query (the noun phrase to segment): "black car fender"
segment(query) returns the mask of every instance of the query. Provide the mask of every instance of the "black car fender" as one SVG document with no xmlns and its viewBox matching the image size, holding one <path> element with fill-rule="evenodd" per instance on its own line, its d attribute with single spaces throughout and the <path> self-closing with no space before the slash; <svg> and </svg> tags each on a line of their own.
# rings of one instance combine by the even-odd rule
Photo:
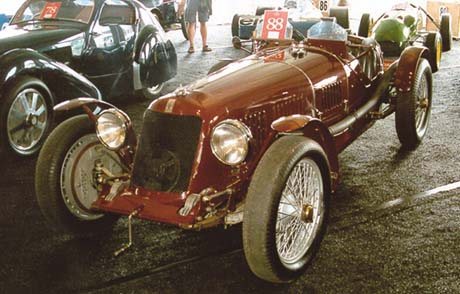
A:
<svg viewBox="0 0 460 294">
<path fill-rule="evenodd" d="M 166 81 L 175 76 L 177 72 L 177 55 L 174 46 L 170 40 L 165 41 L 160 38 L 158 30 L 153 25 L 148 25 L 142 28 L 136 40 L 134 48 L 134 62 L 133 66 L 134 74 L 134 86 L 136 90 L 143 88 L 148 88 Z"/>
<path fill-rule="evenodd" d="M 405 93 L 410 91 L 414 82 L 415 78 L 415 74 L 421 58 L 429 59 L 429 50 L 425 47 L 415 46 L 411 46 L 404 49 L 400 57 L 394 78 L 394 85 L 400 93 Z"/>
<path fill-rule="evenodd" d="M 95 85 L 83 76 L 64 64 L 56 61 L 32 49 L 13 49 L 0 56 L 0 96 L 20 78 L 24 76 L 29 76 L 37 78 L 45 83 L 52 93 L 53 97 L 53 102 L 56 104 L 65 100 L 80 97 L 91 97 L 101 101 L 102 98 L 100 92 Z"/>
</svg>

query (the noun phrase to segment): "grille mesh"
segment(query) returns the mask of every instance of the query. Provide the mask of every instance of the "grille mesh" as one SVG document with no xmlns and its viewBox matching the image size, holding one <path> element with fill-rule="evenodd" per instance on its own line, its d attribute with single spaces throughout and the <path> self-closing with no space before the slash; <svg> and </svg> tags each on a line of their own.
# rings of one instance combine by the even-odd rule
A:
<svg viewBox="0 0 460 294">
<path fill-rule="evenodd" d="M 132 181 L 133 185 L 161 192 L 182 192 L 187 190 L 196 152 L 201 128 L 201 118 L 193 116 L 181 116 L 168 114 L 147 110 L 144 115 L 144 119 L 142 131 L 134 162 Z"/>
</svg>

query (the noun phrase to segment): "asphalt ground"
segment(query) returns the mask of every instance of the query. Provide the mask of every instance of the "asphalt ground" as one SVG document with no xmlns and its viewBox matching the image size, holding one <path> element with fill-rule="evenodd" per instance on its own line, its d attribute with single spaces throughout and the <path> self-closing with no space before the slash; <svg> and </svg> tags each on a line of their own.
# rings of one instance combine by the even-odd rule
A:
<svg viewBox="0 0 460 294">
<path fill-rule="evenodd" d="M 312 265 L 300 279 L 291 284 L 275 285 L 261 281 L 252 274 L 246 264 L 242 250 L 241 227 L 221 228 L 200 232 L 189 232 L 171 226 L 138 220 L 134 221 L 134 247 L 118 258 L 112 255 L 127 239 L 126 218 L 120 219 L 111 234 L 82 239 L 53 233 L 43 219 L 35 199 L 33 182 L 35 159 L 1 158 L 0 191 L 0 293 L 70 293 L 74 292 L 101 293 L 460 293 L 460 287 L 460 151 L 460 43 L 455 41 L 453 50 L 443 55 L 442 69 L 434 75 L 434 95 L 431 125 L 423 143 L 413 152 L 402 152 L 396 135 L 393 115 L 378 122 L 340 155 L 342 178 L 338 191 L 332 196 L 330 224 L 317 257 Z M 229 26 L 215 26 L 210 29 L 210 46 L 215 50 L 211 53 L 201 53 L 198 39 L 197 53 L 187 54 L 188 45 L 177 30 L 167 33 L 175 43 L 179 59 L 179 74 L 164 87 L 163 94 L 172 91 L 182 84 L 186 84 L 206 75 L 209 68 L 221 58 L 239 58 L 247 55 L 231 47 Z M 140 129 L 142 114 L 150 101 L 128 98 L 115 102 L 132 117 L 136 129 Z"/>
</svg>

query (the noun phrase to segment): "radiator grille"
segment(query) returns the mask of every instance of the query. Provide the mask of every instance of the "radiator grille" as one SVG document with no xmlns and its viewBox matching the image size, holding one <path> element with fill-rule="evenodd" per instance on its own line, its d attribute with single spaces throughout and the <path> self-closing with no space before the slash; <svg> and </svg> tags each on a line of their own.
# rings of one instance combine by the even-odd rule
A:
<svg viewBox="0 0 460 294">
<path fill-rule="evenodd" d="M 338 107 L 340 107 L 342 103 L 341 82 L 337 82 L 330 84 L 322 88 L 321 89 L 321 93 L 322 93 L 320 101 L 317 101 L 320 110 L 324 112 L 328 112 L 333 110 Z"/>
<path fill-rule="evenodd" d="M 157 191 L 166 192 L 181 192 L 186 191 L 189 183 L 201 129 L 201 118 L 193 116 L 181 116 L 168 114 L 147 110 L 144 115 L 143 127 L 134 163 L 132 181 L 133 185 Z"/>
</svg>

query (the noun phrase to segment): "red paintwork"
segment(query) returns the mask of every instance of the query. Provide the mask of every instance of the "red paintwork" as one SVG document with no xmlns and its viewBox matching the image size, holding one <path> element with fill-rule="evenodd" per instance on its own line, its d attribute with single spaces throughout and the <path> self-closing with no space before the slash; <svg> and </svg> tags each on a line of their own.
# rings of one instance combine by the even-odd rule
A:
<svg viewBox="0 0 460 294">
<path fill-rule="evenodd" d="M 229 205 L 230 209 L 234 208 L 236 203 L 244 199 L 252 175 L 259 161 L 265 152 L 283 131 L 293 131 L 293 121 L 279 122 L 272 127 L 272 123 L 284 116 L 301 115 L 310 118 L 297 123 L 302 126 L 299 131 L 321 144 L 328 157 L 333 189 L 337 185 L 339 172 L 337 155 L 373 124 L 373 120 L 369 118 L 362 119 L 343 133 L 334 137 L 329 133 L 328 126 L 338 122 L 367 101 L 375 89 L 376 83 L 365 85 L 359 62 L 345 51 L 345 44 L 323 42 L 314 47 L 304 47 L 306 54 L 303 58 L 294 58 L 287 47 L 266 50 L 238 61 L 188 86 L 180 91 L 165 96 L 153 102 L 148 108 L 153 111 L 168 112 L 178 115 L 194 115 L 202 118 L 202 129 L 190 183 L 187 191 L 181 194 L 155 192 L 136 187 L 130 188 L 110 202 L 101 199 L 93 204 L 98 209 L 127 215 L 140 206 L 144 207 L 139 217 L 188 227 L 206 214 L 203 202 L 196 205 L 189 216 L 183 217 L 178 214 L 178 210 L 183 206 L 188 195 L 192 193 L 198 194 L 209 187 L 218 192 L 230 188 L 234 189 Z M 237 119 L 243 122 L 250 128 L 254 138 L 251 142 L 249 155 L 243 163 L 236 167 L 227 166 L 219 161 L 213 154 L 210 147 L 210 134 L 215 125 L 225 119 Z M 337 54 L 328 53 L 325 49 Z"/>
<path fill-rule="evenodd" d="M 426 59 L 428 55 L 428 49 L 425 47 L 417 47 L 409 47 L 405 49 L 399 62 L 401 66 L 400 66 L 395 74 L 395 85 L 400 92 L 408 92 L 412 89 L 412 85 L 414 81 L 415 77 L 415 73 L 418 65 L 418 61 L 423 55 Z"/>
</svg>

